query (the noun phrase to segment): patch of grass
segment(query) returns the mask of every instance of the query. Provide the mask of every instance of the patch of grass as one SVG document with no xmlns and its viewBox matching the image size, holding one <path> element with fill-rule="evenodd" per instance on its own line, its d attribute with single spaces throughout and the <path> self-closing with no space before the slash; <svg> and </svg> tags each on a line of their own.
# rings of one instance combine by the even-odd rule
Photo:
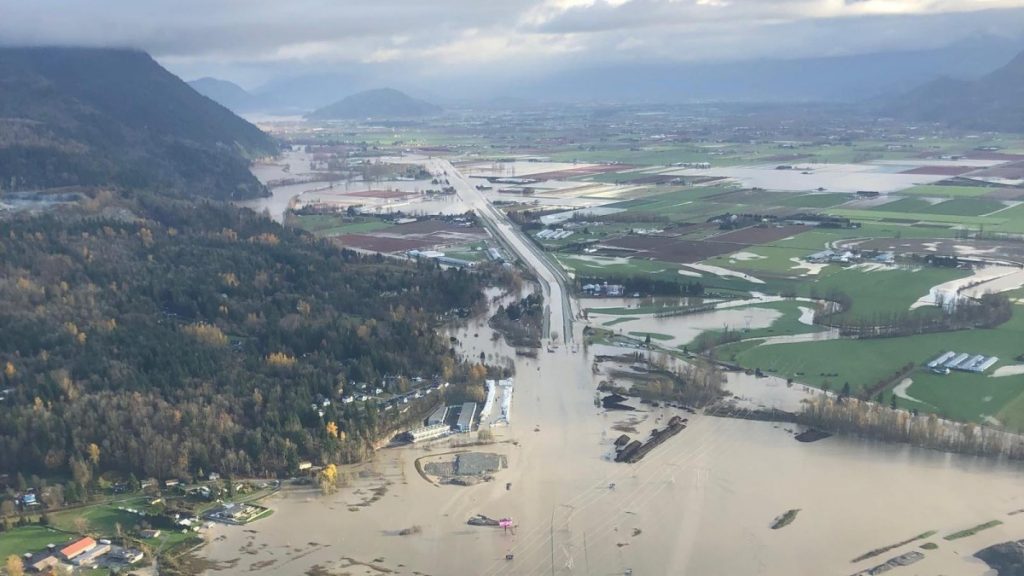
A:
<svg viewBox="0 0 1024 576">
<path fill-rule="evenodd" d="M 43 551 L 49 543 L 59 545 L 73 540 L 75 535 L 64 533 L 48 527 L 34 525 L 19 527 L 0 533 L 0 558 L 6 559 L 9 555 L 16 555 L 20 556 L 26 553 Z"/>
<path fill-rule="evenodd" d="M 798 277 L 807 272 L 807 269 L 793 269 L 797 264 L 790 258 L 802 258 L 813 253 L 813 250 L 762 245 L 749 247 L 740 251 L 761 256 L 762 258 L 739 260 L 732 257 L 735 253 L 713 257 L 703 261 L 704 263 L 729 269 L 750 273 L 756 277 L 760 274 L 766 273 L 786 277 Z"/>
<path fill-rule="evenodd" d="M 950 541 L 974 535 L 982 531 L 1002 524 L 1001 520 L 993 520 L 965 530 L 959 531 L 944 537 L 945 540 Z"/>
<path fill-rule="evenodd" d="M 933 197 L 971 197 L 982 196 L 992 191 L 993 188 L 983 186 L 919 185 L 908 189 L 900 190 L 898 193 L 902 195 L 909 195 Z"/>
<path fill-rule="evenodd" d="M 822 296 L 834 289 L 848 294 L 853 300 L 852 306 L 843 316 L 850 318 L 905 311 L 919 298 L 927 295 L 932 287 L 939 284 L 968 276 L 970 272 L 965 270 L 931 267 L 925 267 L 867 272 L 856 268 L 838 268 L 833 272 L 821 275 L 813 284 Z"/>
<path fill-rule="evenodd" d="M 98 504 L 81 508 L 56 513 L 51 515 L 51 524 L 56 528 L 69 531 L 77 531 L 76 518 L 83 518 L 87 524 L 89 533 L 104 537 L 112 536 L 116 530 L 116 525 L 120 524 L 125 531 L 131 530 L 140 520 L 139 516 L 126 511 L 120 510 L 108 504 Z"/>
<path fill-rule="evenodd" d="M 903 541 L 892 544 L 882 547 L 874 549 L 852 560 L 851 563 L 856 563 L 885 553 L 891 550 L 905 545 L 918 540 L 929 538 L 938 532 L 934 530 L 931 530 L 918 535 Z M 937 545 L 931 545 L 937 549 Z M 922 545 L 923 549 L 926 545 Z"/>
<path fill-rule="evenodd" d="M 794 197 L 781 200 L 774 203 L 777 206 L 796 208 L 827 208 L 839 205 L 850 201 L 856 197 L 852 194 L 840 193 L 811 193 L 809 194 L 804 194 Z"/>
<path fill-rule="evenodd" d="M 619 324 L 626 322 L 633 321 L 637 319 L 636 317 L 623 317 L 619 318 L 616 318 L 602 323 L 602 326 L 610 327 Z"/>
<path fill-rule="evenodd" d="M 923 199 L 916 197 L 906 197 L 869 208 L 869 210 L 877 211 L 915 213 L 920 212 L 927 212 L 932 205 L 931 203 Z"/>
<path fill-rule="evenodd" d="M 736 361 L 746 368 L 757 368 L 816 387 L 828 386 L 835 391 L 848 382 L 854 391 L 869 387 L 884 378 L 888 378 L 909 361 L 919 366 L 946 350 L 959 350 L 1001 357 L 1001 364 L 1012 363 L 1024 340 L 1024 310 L 1017 309 L 1010 321 L 994 329 L 972 330 L 894 338 L 855 340 L 848 339 L 750 347 L 734 349 L 730 346 L 718 350 L 719 357 L 726 358 L 729 352 L 736 354 Z M 1024 392 L 1024 375 L 993 378 L 985 375 L 957 372 L 942 377 L 920 368 L 909 376 L 915 381 L 908 393 L 928 405 L 899 400 L 900 406 L 935 412 L 946 417 L 966 421 L 982 421 L 986 415 L 996 415 L 1013 430 L 1024 425 L 1024 401 L 1018 399 Z"/>
<path fill-rule="evenodd" d="M 672 340 L 674 337 L 670 335 L 652 332 L 629 331 L 629 334 L 636 337 L 641 338 L 645 338 L 649 336 L 653 340 Z"/>
<path fill-rule="evenodd" d="M 696 207 L 696 201 L 732 190 L 734 187 L 718 186 L 701 186 L 678 189 L 667 192 L 660 192 L 648 196 L 607 205 L 611 208 L 619 208 L 634 212 L 651 212 L 666 216 L 676 213 L 692 213 Z"/>
<path fill-rule="evenodd" d="M 922 545 L 921 543 L 920 548 L 926 550 L 934 550 L 939 548 L 938 544 L 932 542 L 928 542 L 923 544 Z"/>
<path fill-rule="evenodd" d="M 791 509 L 775 519 L 771 525 L 771 529 L 775 530 L 783 528 L 793 522 L 796 518 L 800 510 L 801 509 Z"/>
</svg>

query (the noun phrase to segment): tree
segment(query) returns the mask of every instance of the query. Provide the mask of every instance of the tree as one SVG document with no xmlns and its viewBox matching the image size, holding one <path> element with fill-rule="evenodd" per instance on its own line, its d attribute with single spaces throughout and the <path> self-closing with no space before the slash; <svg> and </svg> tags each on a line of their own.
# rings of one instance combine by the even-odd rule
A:
<svg viewBox="0 0 1024 576">
<path fill-rule="evenodd" d="M 23 564 L 21 559 L 17 554 L 13 554 L 8 556 L 5 563 L 5 568 L 8 576 L 23 576 L 24 572 Z"/>
<path fill-rule="evenodd" d="M 897 399 L 895 394 L 890 395 L 890 408 L 894 410 L 898 409 L 897 408 Z"/>
<path fill-rule="evenodd" d="M 318 483 L 324 495 L 333 493 L 337 487 L 338 474 L 337 467 L 333 464 L 327 464 L 321 471 L 318 476 Z"/>
<path fill-rule="evenodd" d="M 98 445 L 94 443 L 90 443 L 88 447 L 88 451 L 89 459 L 93 466 L 98 466 L 100 459 L 100 449 Z"/>
</svg>

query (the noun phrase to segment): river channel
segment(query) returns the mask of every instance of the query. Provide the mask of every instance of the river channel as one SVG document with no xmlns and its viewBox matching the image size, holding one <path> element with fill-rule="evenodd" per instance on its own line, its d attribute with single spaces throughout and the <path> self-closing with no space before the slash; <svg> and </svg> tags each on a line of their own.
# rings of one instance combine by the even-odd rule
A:
<svg viewBox="0 0 1024 576">
<path fill-rule="evenodd" d="M 593 404 L 598 378 L 592 369 L 595 349 L 562 347 L 534 358 L 521 357 L 492 334 L 483 317 L 451 330 L 463 355 L 477 359 L 482 351 L 491 363 L 515 362 L 516 374 L 511 424 L 491 429 L 498 443 L 485 449 L 507 455 L 509 466 L 492 482 L 469 487 L 430 484 L 418 475 L 414 463 L 420 456 L 454 450 L 467 436 L 431 445 L 381 450 L 372 462 L 344 470 L 353 482 L 335 494 L 325 497 L 308 488 L 287 488 L 266 502 L 275 514 L 248 527 L 216 526 L 202 554 L 218 565 L 217 574 L 424 574 L 437 576 L 570 574 L 639 575 L 852 574 L 917 548 L 919 541 L 854 564 L 852 558 L 933 529 L 938 549 L 924 551 L 925 559 L 890 574 L 983 575 L 988 568 L 970 555 L 991 543 L 1024 537 L 1024 514 L 1008 514 L 1024 507 L 1021 467 L 989 460 L 837 437 L 807 444 L 795 441 L 790 425 L 716 417 L 710 414 L 690 415 L 688 427 L 635 465 L 617 464 L 610 460 L 616 425 L 633 425 L 639 437 L 677 412 L 665 407 L 630 413 L 604 411 Z M 728 386 L 750 403 L 792 408 L 812 390 L 779 381 L 731 373 Z M 475 514 L 514 519 L 515 534 L 494 528 L 468 526 L 465 521 Z M 947 542 L 942 536 L 994 519 L 1004 524 L 967 538 Z M 801 510 L 792 524 L 777 531 L 770 528 L 773 519 L 792 509 Z M 414 527 L 415 533 L 403 536 L 398 531 Z M 578 322 L 576 342 L 584 342 Z"/>
</svg>

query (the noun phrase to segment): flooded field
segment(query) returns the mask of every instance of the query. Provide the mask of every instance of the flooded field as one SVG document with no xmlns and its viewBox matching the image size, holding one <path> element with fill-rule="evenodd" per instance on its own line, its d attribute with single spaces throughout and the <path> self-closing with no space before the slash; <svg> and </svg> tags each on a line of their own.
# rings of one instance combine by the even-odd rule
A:
<svg viewBox="0 0 1024 576">
<path fill-rule="evenodd" d="M 284 153 L 281 160 L 270 164 L 258 164 L 252 167 L 253 174 L 271 189 L 271 196 L 267 197 L 237 202 L 241 206 L 247 207 L 259 212 L 266 210 L 275 221 L 282 222 L 288 207 L 314 203 L 333 204 L 343 208 L 349 206 L 360 206 L 362 210 L 373 213 L 402 212 L 412 214 L 438 214 L 451 215 L 464 213 L 468 208 L 454 195 L 428 195 L 425 191 L 440 188 L 429 180 L 402 180 L 371 182 L 345 180 L 333 182 L 324 181 L 324 174 L 308 170 L 311 156 L 304 152 L 293 151 Z M 397 162 L 409 162 L 405 159 L 388 158 Z M 310 180 L 296 183 L 288 183 L 293 180 Z"/>
<path fill-rule="evenodd" d="M 834 437 L 808 444 L 797 442 L 789 425 L 687 414 L 688 427 L 635 465 L 616 464 L 610 458 L 618 427 L 633 426 L 641 435 L 678 412 L 668 408 L 647 408 L 630 413 L 608 412 L 596 407 L 592 354 L 608 351 L 597 347 L 575 353 L 565 347 L 532 358 L 517 358 L 512 424 L 491 429 L 497 443 L 483 449 L 507 457 L 508 468 L 497 472 L 495 480 L 469 487 L 432 484 L 417 473 L 416 459 L 460 449 L 454 442 L 474 439 L 467 435 L 431 446 L 383 450 L 372 463 L 346 469 L 351 485 L 328 497 L 303 488 L 288 489 L 266 502 L 276 513 L 248 529 L 218 526 L 203 554 L 220 565 L 219 574 L 429 574 L 434 575 L 639 574 L 851 574 L 916 548 L 917 542 L 853 564 L 854 557 L 934 529 L 939 547 L 911 568 L 898 568 L 893 574 L 983 575 L 987 567 L 969 556 L 980 548 L 1024 535 L 1024 515 L 1007 514 L 1024 506 L 1020 468 L 987 460 Z M 749 406 L 796 407 L 812 390 L 776 379 L 730 374 L 727 387 Z M 482 319 L 455 331 L 461 353 L 498 363 L 512 361 L 513 351 L 492 336 Z M 941 536 L 997 518 L 1004 524 L 967 538 L 947 542 Z M 512 520 L 513 530 L 466 524 L 477 514 Z M 769 528 L 774 518 L 793 508 L 801 510 L 793 523 L 778 531 Z"/>
<path fill-rule="evenodd" d="M 716 176 L 734 179 L 747 188 L 754 187 L 778 191 L 821 191 L 852 193 L 862 190 L 870 190 L 885 193 L 894 192 L 917 185 L 934 183 L 949 176 L 928 174 L 911 174 L 895 172 L 885 166 L 875 166 L 855 164 L 800 164 L 789 170 L 778 170 L 774 164 L 761 166 L 716 167 L 709 170 L 685 169 L 668 171 L 663 173 L 682 176 L 695 175 Z"/>
</svg>

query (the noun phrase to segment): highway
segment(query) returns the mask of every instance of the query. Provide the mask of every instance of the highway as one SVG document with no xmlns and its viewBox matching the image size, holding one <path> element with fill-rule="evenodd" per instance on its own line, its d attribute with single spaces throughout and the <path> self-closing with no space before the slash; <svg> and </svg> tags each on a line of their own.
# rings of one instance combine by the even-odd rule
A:
<svg viewBox="0 0 1024 576">
<path fill-rule="evenodd" d="M 567 279 L 562 270 L 553 265 L 530 239 L 498 209 L 494 207 L 469 179 L 460 172 L 447 160 L 439 158 L 430 158 L 429 162 L 433 171 L 438 174 L 445 173 L 450 185 L 454 187 L 460 199 L 476 212 L 490 231 L 511 251 L 534 272 L 540 282 L 545 299 L 550 329 L 543 336 L 554 343 L 558 339 L 551 337 L 560 325 L 560 335 L 566 344 L 573 343 L 573 312 Z"/>
</svg>

